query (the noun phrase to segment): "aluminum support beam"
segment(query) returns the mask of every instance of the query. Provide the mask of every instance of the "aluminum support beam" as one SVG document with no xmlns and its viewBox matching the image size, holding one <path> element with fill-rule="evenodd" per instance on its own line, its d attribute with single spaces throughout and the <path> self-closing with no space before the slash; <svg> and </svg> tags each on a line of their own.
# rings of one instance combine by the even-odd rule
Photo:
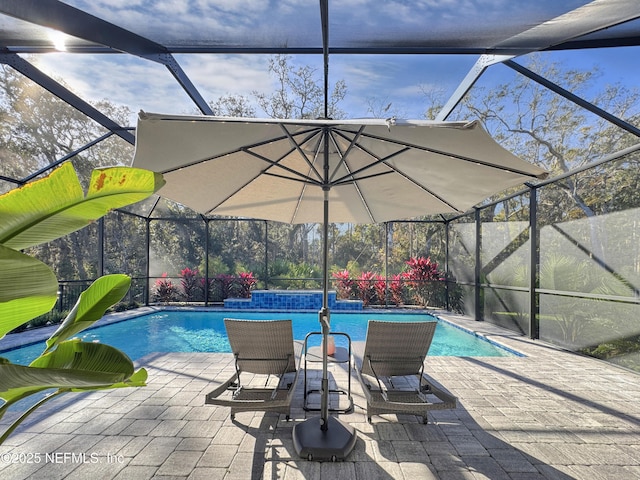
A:
<svg viewBox="0 0 640 480">
<path fill-rule="evenodd" d="M 529 242 L 530 246 L 529 283 L 529 338 L 534 339 L 539 339 L 539 291 L 540 247 L 540 240 L 537 215 L 537 188 L 531 185 L 529 200 Z"/>
<path fill-rule="evenodd" d="M 150 227 L 151 219 L 147 218 L 145 224 L 145 231 L 146 253 L 145 262 L 146 266 L 145 285 L 143 300 L 144 306 L 149 306 L 150 300 L 150 263 L 151 259 L 150 250 L 150 240 L 151 236 Z"/>
<path fill-rule="evenodd" d="M 268 234 L 269 234 L 268 227 L 268 221 L 264 220 L 264 244 L 265 248 L 264 269 L 264 289 L 269 289 L 269 283 L 270 279 L 269 274 L 269 263 L 268 259 L 269 251 L 269 246 L 268 248 L 269 243 Z"/>
<path fill-rule="evenodd" d="M 447 311 L 451 311 L 450 290 L 451 277 L 450 272 L 449 262 L 450 256 L 450 222 L 444 222 L 445 234 L 445 307 Z"/>
<path fill-rule="evenodd" d="M 204 302 L 205 306 L 209 305 L 210 278 L 209 277 L 209 255 L 210 241 L 209 239 L 210 235 L 209 220 L 203 216 L 200 216 L 203 218 L 205 226 L 205 256 L 204 289 Z"/>
<path fill-rule="evenodd" d="M 108 47 L 114 50 L 127 53 L 160 63 L 165 65 L 203 114 L 213 114 L 211 109 L 166 47 L 118 26 L 73 7 L 57 0 L 3 0 L 0 4 L 0 12 L 28 22 L 57 30 L 71 36 Z"/>
<path fill-rule="evenodd" d="M 560 46 L 565 42 L 617 25 L 632 21 L 640 17 L 637 6 L 637 0 L 621 0 L 617 2 L 593 2 L 578 8 L 565 14 L 527 30 L 491 47 L 490 51 L 496 52 L 514 52 L 509 55 L 481 55 L 475 64 L 436 117 L 437 121 L 444 121 L 488 67 L 496 63 L 512 63 L 511 59 L 516 56 Z"/>
<path fill-rule="evenodd" d="M 595 0 L 535 26 L 493 46 L 497 49 L 505 49 L 522 54 L 543 50 L 561 45 L 566 42 L 582 38 L 587 35 L 635 20 L 640 18 L 640 13 L 637 0 L 617 0 L 613 1 L 601 0 Z"/>
<path fill-rule="evenodd" d="M 113 135 L 113 132 L 109 131 L 100 137 L 67 154 L 48 165 L 42 168 L 22 179 L 19 184 L 23 185 L 30 181 L 51 170 L 77 155 L 99 143 Z"/>
<path fill-rule="evenodd" d="M 24 75 L 51 93 L 78 110 L 123 139 L 133 145 L 135 142 L 135 137 L 127 128 L 118 124 L 82 99 L 22 58 L 16 54 L 6 53 L 0 53 L 0 62 L 10 66 Z"/>
<path fill-rule="evenodd" d="M 172 55 L 168 52 L 149 57 L 148 58 L 164 65 L 170 72 L 201 112 L 206 115 L 214 115 L 213 111 L 186 74 Z"/>
<path fill-rule="evenodd" d="M 639 137 L 640 137 L 640 129 L 598 107 L 541 76 L 511 60 L 504 61 L 504 64 L 521 74 L 542 85 L 565 98 L 608 121 L 621 128 Z"/>
<path fill-rule="evenodd" d="M 475 303 L 475 320 L 480 321 L 484 320 L 483 290 L 484 286 L 482 282 L 482 227 L 480 209 L 476 207 L 475 212 L 475 231 L 476 235 L 475 250 L 475 287 L 474 291 Z"/>
<path fill-rule="evenodd" d="M 105 275 L 104 261 L 105 259 L 105 223 L 104 216 L 99 218 L 98 223 L 98 244 L 99 250 L 98 269 L 98 277 L 101 277 Z"/>
<path fill-rule="evenodd" d="M 455 91 L 437 115 L 435 121 L 445 121 L 458 104 L 488 67 L 494 64 L 513 58 L 511 55 L 481 55 L 466 76 L 458 86 Z"/>
</svg>

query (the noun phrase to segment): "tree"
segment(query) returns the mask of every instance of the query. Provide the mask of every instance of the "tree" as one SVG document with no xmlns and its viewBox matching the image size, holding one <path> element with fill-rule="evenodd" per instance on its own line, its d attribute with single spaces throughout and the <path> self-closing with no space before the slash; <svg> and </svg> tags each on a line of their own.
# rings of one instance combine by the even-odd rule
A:
<svg viewBox="0 0 640 480">
<path fill-rule="evenodd" d="M 0 117 L 3 121 L 0 127 L 0 148 L 4 153 L 2 160 L 2 175 L 21 179 L 40 170 L 46 171 L 63 157 L 103 135 L 107 131 L 88 117 L 42 88 L 36 86 L 27 78 L 10 68 L 3 66 L 0 70 Z M 59 276 L 67 280 L 96 278 L 97 255 L 100 251 L 97 244 L 97 225 L 45 244 L 33 247 L 28 252 L 54 268 Z M 82 183 L 86 185 L 93 169 L 103 166 L 128 164 L 134 148 L 119 137 L 113 136 L 75 156 L 72 161 Z M 124 107 L 118 107 L 104 100 L 94 106 L 120 124 L 127 124 L 130 111 Z"/>
<path fill-rule="evenodd" d="M 399 110 L 394 106 L 392 101 L 390 101 L 388 97 L 381 98 L 379 97 L 371 97 L 366 99 L 367 107 L 367 113 L 371 114 L 375 118 L 403 117 Z"/>
<path fill-rule="evenodd" d="M 44 89 L 34 85 L 32 81 L 10 68 L 2 67 L 0 71 L 0 115 L 4 121 L 0 132 L 0 142 L 14 154 L 11 158 L 14 169 L 19 172 L 18 179 L 48 166 L 107 132 L 104 128 L 82 113 Z M 133 153 L 133 147 L 117 137 L 98 144 L 74 158 L 75 167 L 81 180 L 86 182 L 94 168 L 110 165 L 123 165 L 128 163 Z M 118 107 L 107 101 L 101 101 L 94 106 L 118 123 L 126 125 L 131 112 L 125 107 Z"/>
<path fill-rule="evenodd" d="M 463 101 L 457 114 L 461 118 L 478 118 L 497 141 L 515 154 L 528 161 L 545 167 L 555 175 L 563 174 L 598 160 L 637 141 L 636 137 L 526 77 L 517 75 L 514 79 L 489 89 L 476 86 Z M 547 63 L 537 56 L 532 56 L 527 68 L 593 103 L 608 112 L 633 124 L 637 124 L 640 119 L 640 91 L 619 85 L 600 85 L 598 71 L 584 72 L 565 69 L 559 65 Z M 615 162 L 601 167 L 587 170 L 581 174 L 568 176 L 556 184 L 558 189 L 544 189 L 543 194 L 551 197 L 541 197 L 539 212 L 551 221 L 566 220 L 568 215 L 590 218 L 607 211 L 606 179 L 617 169 Z M 606 239 L 592 221 L 592 247 L 594 255 L 603 258 Z"/>
<path fill-rule="evenodd" d="M 383 224 L 346 224 L 340 229 L 336 228 L 330 230 L 329 242 L 331 254 L 331 263 L 342 269 L 352 264 L 352 268 L 362 271 L 372 270 L 382 273 L 384 268 L 384 252 L 385 230 Z"/>
<path fill-rule="evenodd" d="M 239 117 L 256 117 L 256 108 L 251 104 L 251 100 L 247 97 L 242 95 L 227 95 L 218 98 L 216 101 L 208 103 L 212 109 L 214 115 L 218 116 Z"/>
<path fill-rule="evenodd" d="M 603 119 L 590 114 L 583 108 L 524 76 L 517 76 L 514 80 L 489 89 L 477 87 L 463 100 L 458 116 L 462 118 L 478 118 L 489 132 L 506 148 L 530 162 L 543 166 L 556 175 L 565 173 L 599 159 L 630 144 L 635 137 Z M 599 88 L 597 70 L 586 72 L 562 69 L 559 65 L 546 63 L 534 55 L 527 68 L 578 95 L 589 99 L 589 92 L 596 90 L 596 94 L 591 94 L 590 101 L 601 108 L 632 123 L 639 118 L 640 106 L 640 91 L 628 89 L 620 85 L 605 85 Z M 565 193 L 584 209 L 586 216 L 592 213 L 579 192 L 579 186 L 568 179 L 564 185 Z"/>
<path fill-rule="evenodd" d="M 325 99 L 322 81 L 318 77 L 316 69 L 306 65 L 296 68 L 292 63 L 292 56 L 280 54 L 269 58 L 269 73 L 275 78 L 276 86 L 275 91 L 270 94 L 255 91 L 253 93 L 260 107 L 269 117 L 284 119 L 288 118 L 311 119 L 324 117 L 324 106 L 326 101 L 329 118 L 341 119 L 345 114 L 338 106 L 346 95 L 347 89 L 345 82 L 340 80 L 334 84 L 333 88 Z"/>
</svg>

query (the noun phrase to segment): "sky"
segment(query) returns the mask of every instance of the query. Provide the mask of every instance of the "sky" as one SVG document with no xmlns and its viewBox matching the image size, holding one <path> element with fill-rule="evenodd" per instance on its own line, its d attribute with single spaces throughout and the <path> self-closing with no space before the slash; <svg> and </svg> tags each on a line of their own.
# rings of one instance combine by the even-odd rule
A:
<svg viewBox="0 0 640 480">
<path fill-rule="evenodd" d="M 65 0 L 69 4 L 160 43 L 175 45 L 189 45 L 200 40 L 232 44 L 250 39 L 255 45 L 283 43 L 294 46 L 318 46 L 318 0 Z M 469 36 L 477 35 L 489 44 L 499 35 L 510 34 L 505 17 L 524 28 L 565 13 L 589 2 L 578 0 L 524 2 L 518 0 L 414 1 L 398 0 L 374 3 L 370 0 L 329 0 L 330 39 L 346 40 L 355 46 L 361 41 L 398 39 L 428 42 L 439 37 L 449 38 L 452 43 Z M 429 102 L 426 91 L 446 100 L 474 65 L 477 55 L 331 55 L 329 61 L 329 80 L 331 84 L 343 79 L 347 86 L 347 95 L 340 107 L 351 118 L 372 117 L 371 106 L 378 110 L 390 104 L 389 113 L 406 118 L 423 118 Z M 130 55 L 102 55 L 51 53 L 31 57 L 38 67 L 56 79 L 63 78 L 70 89 L 84 99 L 93 102 L 106 99 L 118 105 L 126 105 L 132 112 L 132 127 L 138 111 L 170 113 L 196 113 L 195 106 L 164 65 Z M 268 55 L 248 55 L 174 54 L 175 58 L 206 100 L 213 101 L 224 95 L 243 95 L 253 99 L 253 92 L 269 93 L 275 88 L 274 79 L 267 74 Z M 633 47 L 542 53 L 543 59 L 580 70 L 600 69 L 603 82 L 619 82 L 632 87 L 636 82 L 640 68 L 633 59 L 639 57 L 640 49 Z M 322 82 L 323 67 L 321 55 L 293 56 L 293 63 L 298 66 L 308 65 L 315 68 L 317 81 Z M 482 76 L 485 83 L 496 84 L 513 72 L 504 66 L 494 65 Z M 527 58 L 515 58 L 526 65 Z"/>
<path fill-rule="evenodd" d="M 446 100 L 476 62 L 476 56 L 422 56 L 414 55 L 346 56 L 330 57 L 329 76 L 331 84 L 343 79 L 347 86 L 347 95 L 340 107 L 350 118 L 373 117 L 371 106 L 378 110 L 391 104 L 390 112 L 401 118 L 423 118 L 429 101 L 425 92 L 433 92 Z M 106 99 L 118 105 L 126 105 L 134 114 L 141 110 L 165 113 L 195 113 L 195 106 L 164 66 L 135 57 L 122 55 L 79 55 L 57 53 L 36 56 L 35 63 L 46 73 L 56 78 L 63 78 L 72 91 L 84 99 L 92 102 Z M 254 99 L 253 92 L 271 92 L 275 87 L 274 79 L 268 75 L 267 66 L 268 57 L 252 55 L 223 56 L 211 55 L 177 55 L 176 59 L 207 101 L 213 101 L 222 96 L 239 94 Z M 640 65 L 631 59 L 639 57 L 640 49 L 633 47 L 584 51 L 558 52 L 539 54 L 543 58 L 570 68 L 589 71 L 596 68 L 601 72 L 603 82 L 620 83 L 633 87 L 640 73 Z M 309 65 L 315 68 L 318 82 L 322 81 L 322 59 L 316 56 L 293 56 L 293 65 Z M 482 76 L 485 82 L 496 83 L 513 74 L 506 66 L 494 65 Z M 515 58 L 525 65 L 527 58 Z M 264 112 L 258 112 L 258 116 L 264 116 Z"/>
</svg>

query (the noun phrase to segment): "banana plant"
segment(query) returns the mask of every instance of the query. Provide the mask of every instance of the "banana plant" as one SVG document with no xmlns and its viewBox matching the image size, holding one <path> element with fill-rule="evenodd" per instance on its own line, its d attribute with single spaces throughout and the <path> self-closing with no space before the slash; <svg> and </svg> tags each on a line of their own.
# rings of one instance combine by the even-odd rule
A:
<svg viewBox="0 0 640 480">
<path fill-rule="evenodd" d="M 25 248 L 50 241 L 80 229 L 103 216 L 111 210 L 140 201 L 154 193 L 164 184 L 163 176 L 149 171 L 125 167 L 98 169 L 93 172 L 86 196 L 73 166 L 67 162 L 48 176 L 0 196 L 0 339 L 11 330 L 52 309 L 56 301 L 58 283 L 54 273 L 47 265 L 19 251 Z M 16 365 L 0 357 L 0 411 L 0 419 L 10 406 L 23 399 L 40 392 L 54 390 L 25 411 L 0 437 L 0 445 L 27 416 L 44 403 L 62 393 L 146 385 L 147 373 L 144 369 L 135 370 L 133 363 L 125 353 L 108 345 L 83 342 L 73 337 L 99 320 L 108 308 L 123 298 L 131 285 L 129 276 L 116 274 L 99 278 L 80 296 L 75 306 L 59 327 L 47 341 L 44 352 L 28 366 Z"/>
</svg>

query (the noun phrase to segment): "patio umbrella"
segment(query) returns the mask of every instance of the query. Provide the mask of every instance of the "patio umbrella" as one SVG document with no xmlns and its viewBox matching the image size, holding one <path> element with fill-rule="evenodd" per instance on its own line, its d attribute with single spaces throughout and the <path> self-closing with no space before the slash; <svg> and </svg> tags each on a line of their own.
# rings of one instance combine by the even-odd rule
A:
<svg viewBox="0 0 640 480">
<path fill-rule="evenodd" d="M 326 341 L 330 328 L 328 301 L 328 223 L 375 223 L 426 215 L 464 212 L 491 195 L 528 181 L 546 176 L 546 171 L 520 159 L 498 145 L 477 122 L 438 122 L 389 119 L 341 120 L 283 120 L 164 115 L 141 112 L 138 120 L 134 166 L 163 173 L 166 183 L 159 194 L 192 208 L 200 213 L 248 217 L 291 223 L 322 223 L 323 230 L 323 306 L 319 314 L 324 340 L 321 416 L 294 427 L 294 443 L 302 456 L 340 457 L 356 443 L 353 431 L 328 414 L 328 391 Z"/>
</svg>

